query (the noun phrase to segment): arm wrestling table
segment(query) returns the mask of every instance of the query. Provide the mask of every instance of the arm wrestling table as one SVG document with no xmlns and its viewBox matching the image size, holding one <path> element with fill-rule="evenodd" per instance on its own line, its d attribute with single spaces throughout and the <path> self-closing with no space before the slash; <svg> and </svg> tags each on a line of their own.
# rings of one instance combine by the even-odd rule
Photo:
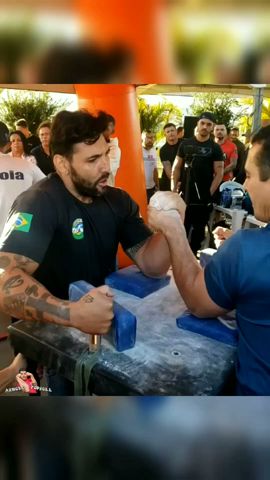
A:
<svg viewBox="0 0 270 480">
<path fill-rule="evenodd" d="M 142 299 L 114 289 L 115 300 L 137 316 L 137 337 L 135 347 L 120 353 L 113 348 L 106 339 L 102 337 L 102 345 L 99 359 L 92 371 L 90 382 L 90 392 L 99 395 L 214 395 L 226 393 L 226 387 L 233 375 L 234 367 L 235 348 L 204 336 L 180 329 L 176 325 L 176 319 L 186 308 L 172 278 L 170 284 Z M 76 362 L 89 343 L 89 336 L 75 329 L 35 322 L 18 321 L 9 327 L 10 338 L 14 347 L 26 356 L 48 367 L 56 369 L 62 376 L 73 381 Z"/>
<path fill-rule="evenodd" d="M 243 222 L 246 217 L 248 214 L 247 210 L 242 209 L 230 208 L 226 208 L 219 205 L 214 205 L 213 211 L 212 213 L 209 220 L 209 225 L 211 232 L 215 218 L 216 213 L 219 212 L 224 214 L 231 218 L 232 227 L 232 231 L 235 232 L 240 229 L 242 228 Z"/>
</svg>

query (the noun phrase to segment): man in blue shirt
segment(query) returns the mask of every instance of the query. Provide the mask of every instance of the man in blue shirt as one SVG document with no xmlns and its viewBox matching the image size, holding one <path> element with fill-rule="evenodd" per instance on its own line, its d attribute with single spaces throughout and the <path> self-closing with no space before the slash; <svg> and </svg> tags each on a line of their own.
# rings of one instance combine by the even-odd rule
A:
<svg viewBox="0 0 270 480">
<path fill-rule="evenodd" d="M 179 215 L 170 216 L 165 212 L 150 208 L 150 224 L 162 232 L 166 236 L 170 249 L 175 280 L 179 290 L 186 304 L 193 314 L 199 317 L 215 317 L 236 308 L 239 333 L 239 343 L 237 353 L 236 369 L 237 381 L 237 395 L 270 395 L 270 282 L 269 278 L 270 266 L 270 224 L 262 229 L 240 230 L 224 243 L 203 271 L 192 254 L 186 238 L 184 227 Z M 253 138 L 252 146 L 249 152 L 245 168 L 246 176 L 245 186 L 251 198 L 256 218 L 264 222 L 269 222 L 270 218 L 270 126 L 262 128 Z"/>
</svg>

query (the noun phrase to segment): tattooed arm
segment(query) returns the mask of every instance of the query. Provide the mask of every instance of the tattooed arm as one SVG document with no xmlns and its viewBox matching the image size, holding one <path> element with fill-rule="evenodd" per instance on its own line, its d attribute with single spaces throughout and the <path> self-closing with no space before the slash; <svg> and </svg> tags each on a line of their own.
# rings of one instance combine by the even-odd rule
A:
<svg viewBox="0 0 270 480">
<path fill-rule="evenodd" d="M 112 302 L 112 296 L 108 287 L 104 286 L 91 291 L 91 301 L 89 300 L 90 295 L 86 294 L 79 302 L 74 302 L 64 301 L 55 297 L 48 292 L 45 287 L 32 277 L 32 275 L 38 267 L 38 263 L 24 256 L 8 253 L 0 253 L 0 307 L 3 312 L 20 319 L 42 321 L 67 326 L 75 327 L 87 333 L 106 333 L 110 327 L 113 316 Z"/>
<path fill-rule="evenodd" d="M 136 264 L 144 274 L 150 277 L 160 277 L 164 276 L 167 272 L 170 266 L 170 255 L 168 246 L 167 242 L 162 234 L 158 232 L 153 234 L 152 236 L 130 248 L 126 252 L 128 255 Z"/>
</svg>

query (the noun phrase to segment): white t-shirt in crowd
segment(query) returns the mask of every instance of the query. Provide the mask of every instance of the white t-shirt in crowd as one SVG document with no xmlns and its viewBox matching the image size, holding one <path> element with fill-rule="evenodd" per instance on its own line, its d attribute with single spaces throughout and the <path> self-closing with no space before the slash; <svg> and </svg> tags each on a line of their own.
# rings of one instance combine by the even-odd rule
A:
<svg viewBox="0 0 270 480">
<path fill-rule="evenodd" d="M 154 187 L 155 185 L 154 179 L 153 176 L 154 169 L 157 168 L 157 161 L 158 163 L 157 153 L 155 148 L 147 149 L 143 147 L 143 155 L 145 172 L 146 188 L 146 189 L 150 189 Z"/>
<path fill-rule="evenodd" d="M 119 139 L 115 137 L 110 139 L 110 148 L 109 152 L 110 164 L 111 171 L 114 176 L 115 176 L 120 165 L 121 151 L 119 147 L 118 140 Z"/>
<path fill-rule="evenodd" d="M 119 138 L 115 137 L 110 139 L 109 144 L 109 149 L 110 169 L 111 171 L 110 176 L 108 179 L 108 185 L 113 186 L 114 186 L 115 182 L 115 178 L 118 168 L 119 170 L 120 165 L 121 153 L 121 149 L 119 148 L 118 139 Z"/>
<path fill-rule="evenodd" d="M 42 179 L 46 177 L 39 168 L 31 162 L 23 158 L 19 158 L 11 157 L 10 155 L 1 153 L 0 156 L 0 236 L 2 232 L 10 209 L 17 196 Z"/>
<path fill-rule="evenodd" d="M 32 155 L 23 155 L 20 157 L 17 158 L 22 158 L 28 161 L 33 163 L 34 165 L 38 165 L 37 164 L 36 158 Z M 9 155 L 13 158 L 16 158 L 14 157 L 13 157 L 11 152 L 7 154 Z"/>
</svg>

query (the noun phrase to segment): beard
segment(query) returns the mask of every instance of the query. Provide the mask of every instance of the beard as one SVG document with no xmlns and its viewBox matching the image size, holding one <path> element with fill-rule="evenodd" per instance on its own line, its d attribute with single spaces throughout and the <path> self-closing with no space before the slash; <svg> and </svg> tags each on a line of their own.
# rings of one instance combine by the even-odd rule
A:
<svg viewBox="0 0 270 480">
<path fill-rule="evenodd" d="M 199 134 L 204 137 L 205 136 L 206 136 L 210 135 L 208 131 L 203 129 L 200 131 L 199 130 Z"/>
<path fill-rule="evenodd" d="M 74 186 L 76 189 L 78 194 L 85 197 L 97 197 L 102 196 L 104 192 L 105 194 L 106 188 L 107 187 L 102 187 L 98 188 L 98 183 L 102 180 L 106 179 L 109 177 L 109 173 L 105 173 L 94 182 L 90 182 L 88 181 L 84 178 L 80 176 L 74 168 L 70 164 L 70 176 Z"/>
</svg>

